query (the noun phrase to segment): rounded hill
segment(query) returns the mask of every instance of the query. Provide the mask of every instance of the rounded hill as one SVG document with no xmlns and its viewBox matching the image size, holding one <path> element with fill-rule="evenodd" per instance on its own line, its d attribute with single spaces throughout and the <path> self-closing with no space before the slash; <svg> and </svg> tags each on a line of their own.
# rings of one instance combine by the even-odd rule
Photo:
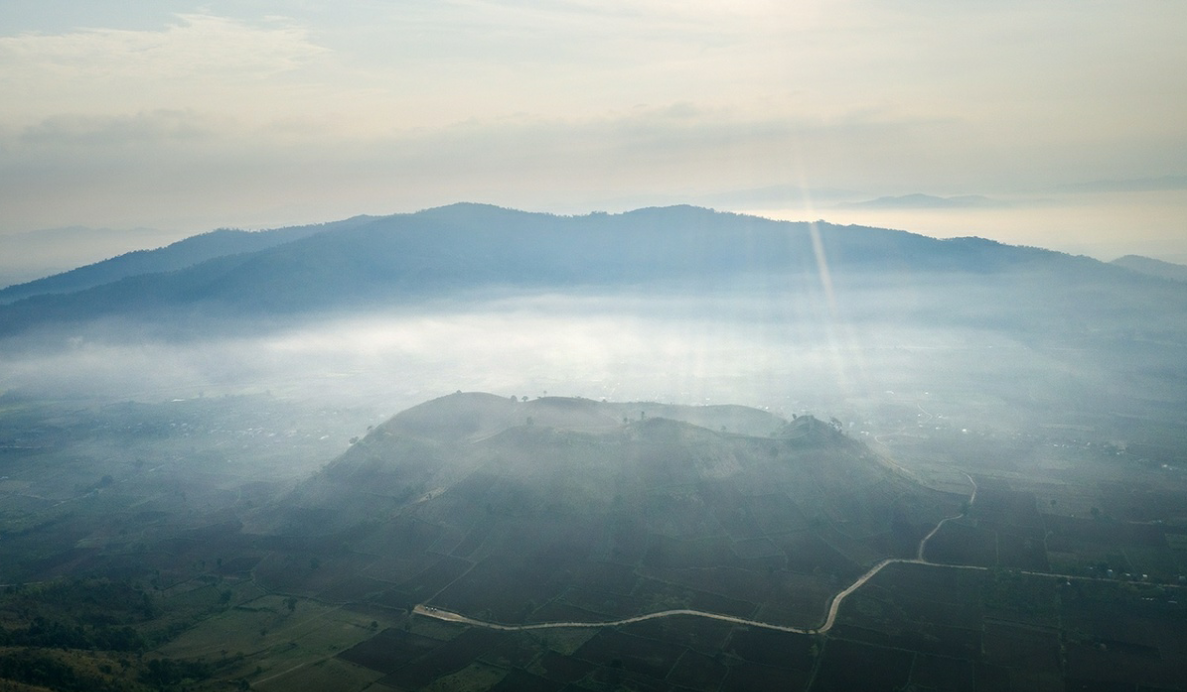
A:
<svg viewBox="0 0 1187 692">
<path fill-rule="evenodd" d="M 789 422 L 766 412 L 742 407 L 687 407 L 644 403 L 616 404 L 558 397 L 524 401 L 490 395 L 457 393 L 413 408 L 390 419 L 297 489 L 275 513 L 272 532 L 279 540 L 321 535 L 318 573 L 294 572 L 277 559 L 260 564 L 256 577 L 274 586 L 336 600 L 369 600 L 403 608 L 426 604 L 504 623 L 608 620 L 673 608 L 686 608 L 811 628 L 822 620 L 829 598 L 872 564 L 889 557 L 912 557 L 920 539 L 943 517 L 952 514 L 962 498 L 927 488 L 829 423 L 805 415 Z"/>
</svg>

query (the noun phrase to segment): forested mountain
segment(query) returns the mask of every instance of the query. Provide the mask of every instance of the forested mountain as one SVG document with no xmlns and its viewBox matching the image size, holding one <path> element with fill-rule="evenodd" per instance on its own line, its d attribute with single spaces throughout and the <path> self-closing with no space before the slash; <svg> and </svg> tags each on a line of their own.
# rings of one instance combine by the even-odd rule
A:
<svg viewBox="0 0 1187 692">
<path fill-rule="evenodd" d="M 851 311 L 851 316 L 886 314 L 1039 330 L 1053 328 L 1081 330 L 1096 320 L 1110 320 L 1109 329 L 1149 329 L 1151 320 L 1134 317 L 1134 305 L 1151 306 L 1170 317 L 1159 324 L 1180 324 L 1187 302 L 1174 287 L 1091 259 L 975 238 L 937 239 L 901 231 L 820 223 L 782 222 L 691 207 L 646 208 L 626 213 L 563 217 L 465 203 L 417 213 L 377 218 L 360 217 L 319 229 L 306 227 L 259 234 L 208 234 L 150 253 L 120 258 L 17 288 L 26 292 L 45 291 L 0 308 L 0 333 L 13 334 L 32 326 L 107 317 L 183 322 L 195 316 L 283 317 L 306 313 L 413 305 L 436 298 L 470 298 L 496 291 L 576 291 L 676 292 L 699 295 L 757 289 L 760 295 L 797 293 L 816 311 Z M 106 273 L 117 279 L 67 294 L 68 286 L 98 283 Z M 251 243 L 270 246 L 246 252 Z"/>
<path fill-rule="evenodd" d="M 181 240 L 164 247 L 151 250 L 137 250 L 54 275 L 0 289 L 0 303 L 9 303 L 35 295 L 72 293 L 140 274 L 167 272 L 185 268 L 221 256 L 253 252 L 283 244 L 313 234 L 366 223 L 371 217 L 361 216 L 333 223 L 291 227 L 255 232 L 227 229 L 219 229 Z"/>
</svg>

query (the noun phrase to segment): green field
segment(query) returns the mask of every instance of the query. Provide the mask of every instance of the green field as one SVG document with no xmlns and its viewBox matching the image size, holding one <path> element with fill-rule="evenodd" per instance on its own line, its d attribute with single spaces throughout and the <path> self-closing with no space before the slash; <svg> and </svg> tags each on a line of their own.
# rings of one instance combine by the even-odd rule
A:
<svg viewBox="0 0 1187 692">
<path fill-rule="evenodd" d="M 110 426 L 127 411 L 61 408 L 43 402 L 7 409 L 3 432 L 24 446 L 0 449 L 8 478 L 0 480 L 1 677 L 11 689 L 212 690 L 605 690 L 898 689 L 941 690 L 1072 689 L 1092 683 L 1184 690 L 1187 548 L 1185 479 L 1160 465 L 1108 448 L 1046 437 L 983 433 L 972 445 L 957 431 L 885 439 L 892 461 L 812 440 L 801 427 L 784 437 L 751 437 L 674 421 L 602 419 L 584 402 L 555 413 L 581 431 L 551 430 L 547 410 L 535 407 L 533 424 L 483 438 L 457 458 L 447 445 L 388 425 L 312 476 L 317 439 L 308 443 L 308 460 L 287 468 L 276 448 L 246 425 L 238 447 L 197 454 L 194 435 L 224 440 L 232 416 L 206 404 L 138 410 L 152 434 Z M 675 607 L 808 628 L 821 623 L 830 598 L 886 556 L 909 560 L 934 523 L 961 511 L 927 542 L 926 564 L 890 564 L 848 598 L 827 634 L 793 634 L 684 615 L 624 625 L 505 632 L 408 614 L 422 602 L 499 623 L 602 622 Z M 539 457 L 557 465 L 539 490 L 517 480 Z M 421 465 L 392 464 L 392 449 L 424 455 Z M 620 482 L 615 464 L 648 469 Z M 967 505 L 968 473 L 978 483 L 977 501 Z M 724 469 L 753 463 L 753 476 Z M 228 462 L 252 454 L 259 466 Z"/>
</svg>

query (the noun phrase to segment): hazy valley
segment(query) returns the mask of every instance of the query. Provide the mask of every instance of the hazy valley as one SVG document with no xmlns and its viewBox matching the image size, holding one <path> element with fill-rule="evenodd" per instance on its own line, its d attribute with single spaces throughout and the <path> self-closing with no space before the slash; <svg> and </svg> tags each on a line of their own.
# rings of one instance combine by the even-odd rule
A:
<svg viewBox="0 0 1187 692">
<path fill-rule="evenodd" d="M 220 231 L 0 290 L 0 624 L 6 653 L 0 674 L 14 689 L 673 690 L 807 689 L 1034 690 L 1186 690 L 1187 459 L 1187 288 L 1170 267 L 1133 260 L 1114 263 L 972 238 L 941 240 L 887 229 L 780 222 L 683 206 L 564 218 L 479 205 L 456 205 L 423 212 L 253 233 Z"/>
</svg>

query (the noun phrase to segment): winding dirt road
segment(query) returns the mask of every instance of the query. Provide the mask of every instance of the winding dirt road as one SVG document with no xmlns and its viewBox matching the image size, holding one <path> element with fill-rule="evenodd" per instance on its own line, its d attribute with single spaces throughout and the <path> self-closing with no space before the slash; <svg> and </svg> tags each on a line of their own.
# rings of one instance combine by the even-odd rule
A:
<svg viewBox="0 0 1187 692">
<path fill-rule="evenodd" d="M 831 598 L 824 622 L 818 628 L 798 628 L 709 612 L 686 609 L 677 609 L 655 612 L 618 620 L 577 622 L 555 622 L 518 625 L 508 625 L 479 620 L 457 613 L 422 604 L 415 605 L 411 613 L 440 620 L 503 631 L 523 631 L 562 628 L 595 628 L 610 627 L 681 615 L 687 615 L 708 618 L 748 626 L 798 634 L 824 634 L 834 626 L 839 609 L 844 600 L 887 566 L 893 564 L 930 564 L 923 558 L 926 544 L 947 522 L 964 517 L 976 499 L 977 485 L 970 475 L 964 474 L 973 487 L 965 509 L 959 514 L 943 519 L 920 541 L 915 558 L 890 558 L 877 563 L 852 584 Z M 959 569 L 984 570 L 984 567 L 965 565 L 945 565 L 944 567 Z"/>
<path fill-rule="evenodd" d="M 927 543 L 947 522 L 964 517 L 975 501 L 978 489 L 977 484 L 968 473 L 961 472 L 968 480 L 972 487 L 972 491 L 968 500 L 964 511 L 957 515 L 943 519 L 921 540 L 916 555 L 916 561 L 924 562 L 924 550 Z"/>
<path fill-rule="evenodd" d="M 806 629 L 760 622 L 732 616 L 687 609 L 679 609 L 660 611 L 618 620 L 589 622 L 554 622 L 519 625 L 505 625 L 478 620 L 456 613 L 439 609 L 421 604 L 414 607 L 413 613 L 445 621 L 465 624 L 503 631 L 520 631 L 563 628 L 592 628 L 611 627 L 678 615 L 686 615 L 709 618 L 739 624 L 786 632 L 806 634 L 815 631 Z"/>
</svg>

